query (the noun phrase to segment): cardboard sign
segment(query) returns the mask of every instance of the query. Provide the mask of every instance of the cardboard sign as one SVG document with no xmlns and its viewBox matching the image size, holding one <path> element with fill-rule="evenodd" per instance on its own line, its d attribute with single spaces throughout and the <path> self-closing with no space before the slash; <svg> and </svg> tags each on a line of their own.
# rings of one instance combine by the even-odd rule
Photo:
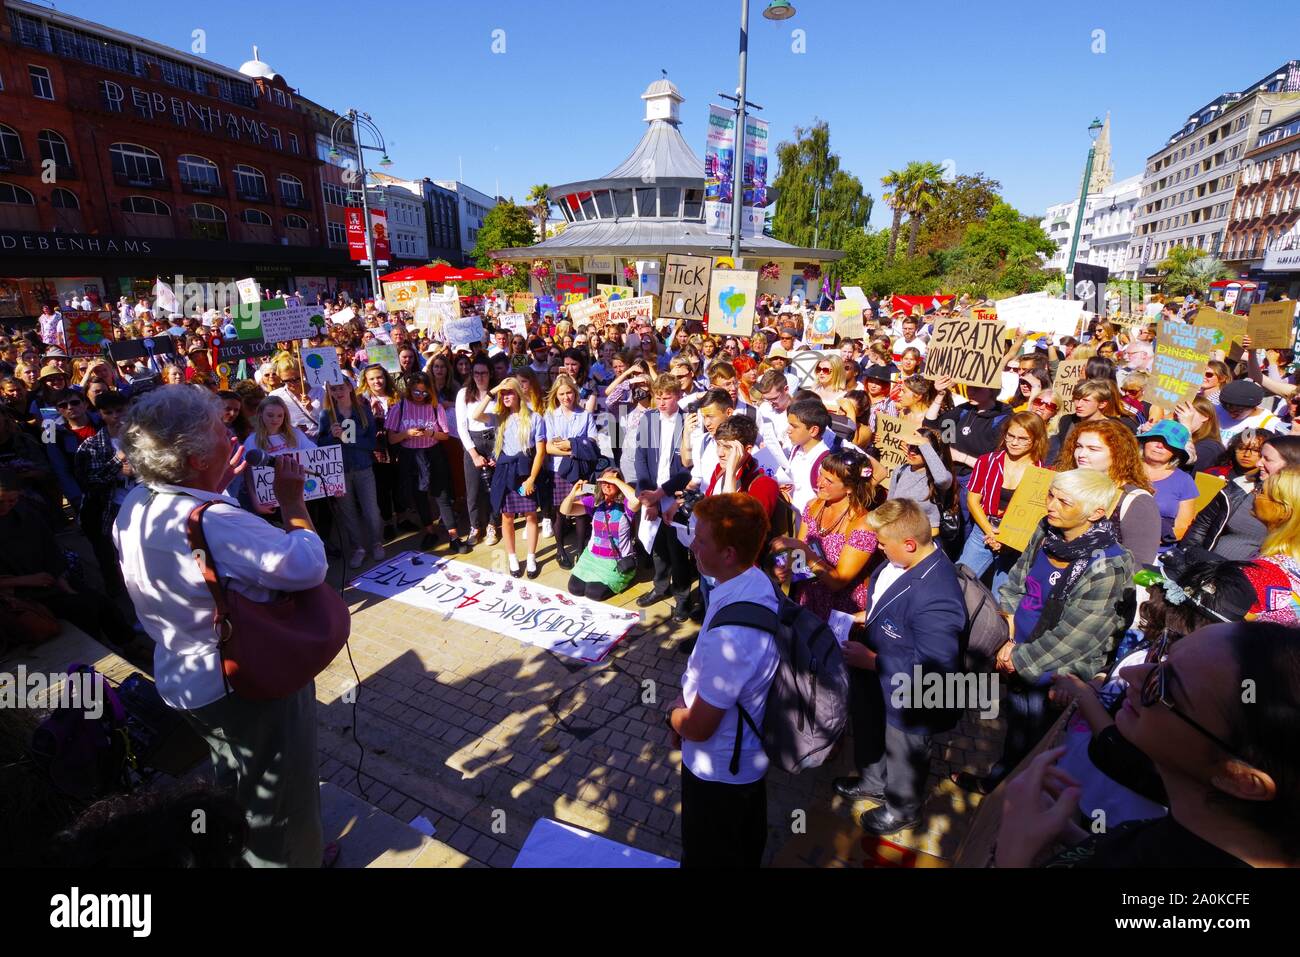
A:
<svg viewBox="0 0 1300 957">
<path fill-rule="evenodd" d="M 1249 320 L 1245 317 L 1211 308 L 1202 308 L 1193 316 L 1192 325 L 1215 329 L 1219 331 L 1220 337 L 1216 347 L 1227 353 L 1241 350 L 1242 340 L 1247 333 Z"/>
<path fill-rule="evenodd" d="M 256 334 L 245 334 L 253 331 L 248 328 L 252 323 L 241 323 L 238 329 L 240 339 L 260 338 L 270 342 L 290 341 L 304 339 L 319 335 L 325 324 L 323 310 L 317 305 L 306 306 L 302 305 L 292 306 L 284 304 L 284 300 L 269 300 L 257 307 L 256 320 Z"/>
<path fill-rule="evenodd" d="M 396 373 L 399 369 L 397 353 L 397 346 L 375 342 L 366 348 L 367 357 L 370 364 L 378 364 L 391 373 Z"/>
<path fill-rule="evenodd" d="M 442 332 L 445 339 L 453 348 L 457 348 L 474 345 L 481 345 L 483 337 L 483 328 L 481 316 L 472 315 L 467 317 L 459 317 L 443 321 Z"/>
<path fill-rule="evenodd" d="M 1076 334 L 1085 304 L 1079 300 L 1058 300 L 1043 294 L 1026 294 L 997 301 L 997 318 L 1018 332 L 1051 334 L 1055 339 Z"/>
<path fill-rule="evenodd" d="M 716 269 L 711 273 L 710 288 L 708 333 L 713 334 L 747 336 L 752 334 L 757 298 L 758 272 L 754 270 Z"/>
<path fill-rule="evenodd" d="M 862 316 L 862 312 L 866 305 L 862 300 L 845 300 L 835 301 L 834 315 L 835 319 L 835 332 L 843 339 L 858 340 L 864 338 L 865 328 Z"/>
<path fill-rule="evenodd" d="M 1023 551 L 1046 512 L 1046 499 L 1048 490 L 1057 473 L 1050 469 L 1030 465 L 1023 474 L 997 530 L 997 540 L 1008 547 Z"/>
<path fill-rule="evenodd" d="M 805 337 L 810 344 L 817 345 L 830 345 L 834 343 L 836 332 L 836 313 L 829 311 L 819 311 L 814 313 L 812 319 L 807 325 Z"/>
<path fill-rule="evenodd" d="M 693 319 L 703 319 L 708 306 L 712 261 L 707 257 L 684 255 L 668 255 L 664 277 L 661 315 L 670 318 Z"/>
<path fill-rule="evenodd" d="M 309 471 L 304 486 L 304 499 L 310 500 L 339 495 L 345 491 L 345 481 L 341 445 L 333 445 L 322 447 L 311 446 L 301 449 L 287 450 L 276 455 L 292 456 Z M 262 506 L 278 506 L 273 487 L 274 467 L 258 466 L 247 470 L 251 475 L 251 488 L 255 501 Z"/>
<path fill-rule="evenodd" d="M 629 299 L 633 297 L 634 293 L 633 287 L 611 284 L 597 284 L 597 288 L 598 294 L 604 295 L 609 303 L 620 299 Z"/>
<path fill-rule="evenodd" d="M 1250 306 L 1248 325 L 1248 332 L 1252 341 L 1252 348 L 1261 349 L 1292 349 L 1294 332 L 1293 327 L 1296 303 L 1292 301 L 1257 303 Z"/>
<path fill-rule="evenodd" d="M 514 312 L 501 315 L 498 319 L 498 325 L 514 334 L 523 336 L 527 334 L 527 316 L 521 313 Z"/>
<path fill-rule="evenodd" d="M 241 303 L 248 304 L 254 304 L 261 300 L 262 296 L 260 286 L 255 278 L 246 278 L 237 281 L 237 290 Z"/>
<path fill-rule="evenodd" d="M 426 282 L 417 280 L 411 281 L 383 282 L 383 296 L 390 312 L 400 310 L 414 313 L 417 303 L 428 296 L 428 286 Z"/>
<path fill-rule="evenodd" d="M 302 374 L 307 385 L 312 388 L 322 387 L 343 382 L 344 378 L 339 365 L 337 352 L 334 346 L 301 349 Z"/>
<path fill-rule="evenodd" d="M 933 380 L 943 376 L 951 376 L 957 384 L 990 388 L 1000 392 L 1002 382 L 1002 373 L 1008 351 L 1007 324 L 1001 320 L 985 321 L 962 317 L 953 317 L 937 320 L 928 348 L 924 371 L 925 377 Z"/>
<path fill-rule="evenodd" d="M 1068 414 L 1072 412 L 1072 408 L 1074 389 L 1078 384 L 1086 379 L 1087 359 L 1069 359 L 1059 363 L 1052 385 L 1052 392 L 1056 400 L 1059 411 L 1063 414 Z"/>
<path fill-rule="evenodd" d="M 1203 383 L 1206 365 L 1222 336 L 1218 329 L 1194 326 L 1177 323 L 1161 323 L 1151 375 L 1144 390 L 1143 399 L 1171 411 L 1181 401 L 1194 397 Z"/>
<path fill-rule="evenodd" d="M 570 304 L 568 308 L 568 316 L 575 328 L 580 325 L 593 325 L 599 328 L 604 326 L 609 319 L 608 302 L 604 294 L 593 297 Z"/>
<path fill-rule="evenodd" d="M 523 314 L 527 316 L 533 314 L 538 303 L 538 299 L 530 294 L 513 294 L 510 298 L 510 308 L 512 313 L 516 313 Z"/>
<path fill-rule="evenodd" d="M 1195 503 L 1195 512 L 1199 513 L 1226 485 L 1226 479 L 1221 477 L 1202 472 L 1198 472 L 1193 475 L 1198 492 L 1198 496 Z"/>
<path fill-rule="evenodd" d="M 626 323 L 630 325 L 642 321 L 652 324 L 654 317 L 654 296 L 642 296 L 616 300 L 610 299 L 608 306 L 608 323 Z"/>
<path fill-rule="evenodd" d="M 64 318 L 67 352 L 71 357 L 101 356 L 106 344 L 111 342 L 113 325 L 110 317 L 96 313 L 81 312 L 73 310 Z"/>
<path fill-rule="evenodd" d="M 917 436 L 916 427 L 902 417 L 881 414 L 876 415 L 876 433 L 874 439 L 878 459 L 890 476 L 898 466 L 908 463 L 906 446 L 915 442 Z"/>
</svg>

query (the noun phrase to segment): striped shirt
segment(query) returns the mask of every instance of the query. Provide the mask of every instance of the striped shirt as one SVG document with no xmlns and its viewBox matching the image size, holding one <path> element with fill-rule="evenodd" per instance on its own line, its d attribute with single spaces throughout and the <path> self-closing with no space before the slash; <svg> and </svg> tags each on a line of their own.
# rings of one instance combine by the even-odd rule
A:
<svg viewBox="0 0 1300 957">
<path fill-rule="evenodd" d="M 445 412 L 436 402 L 421 405 L 411 401 L 401 400 L 390 407 L 384 424 L 388 431 L 402 433 L 411 428 L 423 428 L 446 432 L 451 432 L 447 425 Z M 431 434 L 418 437 L 404 437 L 401 443 L 405 448 L 429 448 L 436 444 L 436 440 Z"/>
<path fill-rule="evenodd" d="M 996 518 L 1002 515 L 1001 500 L 1003 485 L 1006 454 L 1005 449 L 980 455 L 971 471 L 967 491 L 979 495 L 982 507 L 989 518 Z M 1042 467 L 1042 462 L 1033 462 L 1035 466 Z"/>
</svg>

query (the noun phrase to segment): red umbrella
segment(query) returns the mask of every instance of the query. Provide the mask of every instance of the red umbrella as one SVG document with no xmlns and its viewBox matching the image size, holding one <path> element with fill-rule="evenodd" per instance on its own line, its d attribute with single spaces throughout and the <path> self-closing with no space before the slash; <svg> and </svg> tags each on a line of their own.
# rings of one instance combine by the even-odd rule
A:
<svg viewBox="0 0 1300 957">
<path fill-rule="evenodd" d="M 423 278 L 414 274 L 419 271 L 411 268 L 405 268 L 379 277 L 381 282 L 414 281 Z"/>
</svg>

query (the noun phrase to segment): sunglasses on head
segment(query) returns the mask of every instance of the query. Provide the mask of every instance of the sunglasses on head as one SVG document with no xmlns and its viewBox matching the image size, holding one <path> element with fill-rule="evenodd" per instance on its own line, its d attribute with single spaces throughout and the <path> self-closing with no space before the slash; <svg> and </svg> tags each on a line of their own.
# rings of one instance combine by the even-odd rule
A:
<svg viewBox="0 0 1300 957">
<path fill-rule="evenodd" d="M 80 399 L 73 399 L 69 400 L 66 400 L 56 403 L 56 408 L 73 408 L 81 406 L 84 402 Z"/>
</svg>

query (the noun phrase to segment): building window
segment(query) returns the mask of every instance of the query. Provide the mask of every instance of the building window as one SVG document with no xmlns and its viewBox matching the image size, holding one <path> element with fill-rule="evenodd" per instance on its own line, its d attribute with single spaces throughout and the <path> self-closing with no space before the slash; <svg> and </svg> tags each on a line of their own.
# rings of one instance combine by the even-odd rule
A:
<svg viewBox="0 0 1300 957">
<path fill-rule="evenodd" d="M 0 182 L 0 205 L 13 205 L 34 206 L 35 202 L 31 193 L 21 187 L 6 183 Z"/>
<path fill-rule="evenodd" d="M 288 141 L 289 151 L 295 154 L 300 152 L 298 136 L 291 131 L 288 135 Z"/>
<path fill-rule="evenodd" d="M 1260 114 L 1259 121 L 1261 125 L 1268 123 L 1271 117 L 1271 109 L 1263 109 Z"/>
<path fill-rule="evenodd" d="M 144 196 L 129 196 L 122 201 L 122 208 L 124 212 L 130 213 L 163 216 L 170 216 L 170 209 L 166 204 L 152 198 Z"/>
<path fill-rule="evenodd" d="M 339 206 L 347 206 L 347 193 L 341 186 L 331 183 L 323 183 L 323 190 L 324 199 L 327 204 Z"/>
<path fill-rule="evenodd" d="M 272 127 L 269 129 L 271 142 L 274 148 L 281 151 L 283 148 L 281 134 L 278 128 Z"/>
<path fill-rule="evenodd" d="M 228 237 L 226 215 L 220 208 L 204 203 L 196 203 L 191 207 L 190 218 L 191 238 L 225 241 Z"/>
<path fill-rule="evenodd" d="M 31 82 L 32 93 L 35 97 L 47 100 L 54 100 L 54 95 L 51 78 L 48 70 L 43 67 L 29 65 L 29 75 Z"/>
<path fill-rule="evenodd" d="M 272 226 L 272 219 L 267 214 L 260 210 L 254 209 L 247 209 L 241 215 L 242 221 L 247 224 L 261 226 Z"/>
<path fill-rule="evenodd" d="M 284 92 L 278 89 L 273 89 L 273 98 L 277 106 L 285 107 L 286 106 Z"/>
<path fill-rule="evenodd" d="M 147 181 L 157 183 L 163 181 L 163 166 L 159 154 L 147 148 L 127 143 L 115 143 L 110 146 L 111 167 L 115 175 L 133 180 Z"/>
<path fill-rule="evenodd" d="M 0 160 L 15 162 L 21 162 L 25 157 L 20 137 L 16 130 L 6 125 L 0 124 Z"/>
<path fill-rule="evenodd" d="M 309 223 L 304 217 L 294 214 L 290 214 L 285 217 L 285 227 L 291 229 L 305 230 L 309 228 Z"/>
<path fill-rule="evenodd" d="M 38 136 L 38 144 L 42 161 L 53 161 L 55 167 L 67 168 L 71 166 L 70 154 L 66 142 L 62 136 L 53 130 L 42 130 Z"/>
<path fill-rule="evenodd" d="M 331 245 L 345 245 L 347 242 L 346 228 L 343 224 L 334 222 L 327 222 L 327 236 L 328 240 Z"/>
<path fill-rule="evenodd" d="M 268 198 L 266 180 L 264 174 L 259 170 L 253 167 L 241 164 L 234 167 L 237 193 L 242 198 L 247 198 L 259 201 L 264 201 Z"/>
<path fill-rule="evenodd" d="M 56 188 L 52 191 L 51 198 L 51 203 L 54 208 L 75 210 L 79 208 L 79 201 L 76 195 L 67 189 L 61 188 Z"/>
<path fill-rule="evenodd" d="M 278 183 L 282 200 L 286 203 L 299 206 L 305 204 L 305 193 L 302 182 L 295 177 L 287 174 L 281 174 L 278 178 Z"/>
<path fill-rule="evenodd" d="M 187 185 L 203 187 L 219 188 L 221 183 L 219 170 L 215 163 L 204 157 L 192 154 L 183 154 L 178 159 L 178 165 L 181 182 Z"/>
</svg>

